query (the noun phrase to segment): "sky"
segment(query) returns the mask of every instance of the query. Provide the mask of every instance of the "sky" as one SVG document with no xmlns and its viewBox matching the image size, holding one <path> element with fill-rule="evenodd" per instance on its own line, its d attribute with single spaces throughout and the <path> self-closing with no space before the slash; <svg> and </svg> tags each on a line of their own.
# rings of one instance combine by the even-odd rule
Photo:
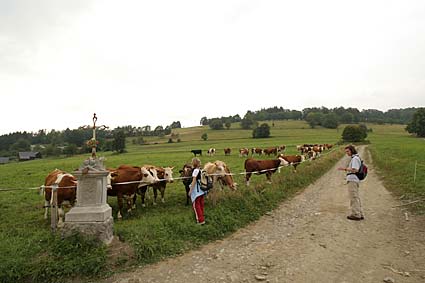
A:
<svg viewBox="0 0 425 283">
<path fill-rule="evenodd" d="M 203 116 L 210 118 L 240 114 L 242 118 L 247 110 L 254 111 L 273 106 L 299 110 L 309 107 L 352 107 L 385 111 L 391 108 L 425 107 L 425 0 L 319 1 L 315 0 L 287 1 L 248 0 L 244 1 L 182 1 L 42 0 L 0 0 L 0 134 L 20 131 L 57 130 L 72 129 L 92 123 L 93 112 L 97 114 L 98 122 L 114 128 L 118 126 L 166 126 L 179 120 L 183 127 L 197 126 Z"/>
</svg>

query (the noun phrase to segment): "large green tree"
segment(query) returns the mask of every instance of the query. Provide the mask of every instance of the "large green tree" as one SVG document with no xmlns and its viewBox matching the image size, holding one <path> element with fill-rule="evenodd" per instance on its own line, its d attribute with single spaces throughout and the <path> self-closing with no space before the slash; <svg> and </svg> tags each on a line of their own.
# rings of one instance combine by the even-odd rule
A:
<svg viewBox="0 0 425 283">
<path fill-rule="evenodd" d="M 209 123 L 210 128 L 214 130 L 219 130 L 223 129 L 223 121 L 222 123 L 221 119 L 215 118 L 213 119 L 211 119 Z"/>
<path fill-rule="evenodd" d="M 253 138 L 266 138 L 270 137 L 270 127 L 267 123 L 263 123 L 258 127 L 254 129 L 252 134 L 253 136 Z"/>
<path fill-rule="evenodd" d="M 334 113 L 328 113 L 323 116 L 322 122 L 322 126 L 326 128 L 336 129 L 337 128 L 339 123 L 338 122 L 338 118 L 336 114 Z"/>
<path fill-rule="evenodd" d="M 406 130 L 410 133 L 414 133 L 419 137 L 425 137 L 425 108 L 419 108 L 414 114 L 411 122 L 407 125 Z"/>
<path fill-rule="evenodd" d="M 324 114 L 320 112 L 311 112 L 309 113 L 308 113 L 305 119 L 307 121 L 311 128 L 315 128 L 316 126 L 321 125 L 323 117 Z"/>
<path fill-rule="evenodd" d="M 354 125 L 349 125 L 345 127 L 342 134 L 342 137 L 345 142 L 357 142 L 364 141 L 364 140 L 367 136 L 367 130 L 364 126 Z"/>
<path fill-rule="evenodd" d="M 13 150 L 17 152 L 22 151 L 30 151 L 30 142 L 28 140 L 21 138 L 15 142 L 11 147 L 11 150 Z"/>
<path fill-rule="evenodd" d="M 125 146 L 126 148 L 125 139 L 125 135 L 124 131 L 120 130 L 122 131 L 116 131 L 114 134 L 113 146 L 113 150 L 119 152 L 117 153 L 121 153 L 125 152 Z"/>
</svg>

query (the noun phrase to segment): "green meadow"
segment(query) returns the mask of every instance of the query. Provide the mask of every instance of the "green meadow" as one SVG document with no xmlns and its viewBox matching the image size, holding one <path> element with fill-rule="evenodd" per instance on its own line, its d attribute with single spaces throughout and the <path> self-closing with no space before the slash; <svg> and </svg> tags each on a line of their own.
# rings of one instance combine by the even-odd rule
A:
<svg viewBox="0 0 425 283">
<path fill-rule="evenodd" d="M 368 138 L 371 142 L 369 149 L 373 157 L 375 165 L 378 169 L 378 172 L 387 188 L 400 198 L 407 200 L 424 200 L 409 205 L 409 208 L 419 213 L 425 213 L 425 139 L 411 136 L 406 133 L 403 125 L 371 125 L 373 132 L 369 134 Z M 415 166 L 416 168 L 416 180 L 415 177 Z"/>
<path fill-rule="evenodd" d="M 35 282 L 58 282 L 79 274 L 83 279 L 102 277 L 126 268 L 152 263 L 197 247 L 210 241 L 220 239 L 253 221 L 274 208 L 282 201 L 313 182 L 330 169 L 343 154 L 342 148 L 326 152 L 319 159 L 301 164 L 295 174 L 291 168 L 285 168 L 272 176 L 273 184 L 266 184 L 264 175 L 251 177 L 251 186 L 245 187 L 242 171 L 245 158 L 239 157 L 238 148 L 265 147 L 287 145 L 286 154 L 296 154 L 296 145 L 306 143 L 336 143 L 340 138 L 343 127 L 336 130 L 319 128 L 311 130 L 305 121 L 275 121 L 271 129 L 271 139 L 252 139 L 252 130 L 242 130 L 236 123 L 228 130 L 213 131 L 206 127 L 177 129 L 181 142 L 167 143 L 169 137 L 151 137 L 144 139 L 150 144 L 134 145 L 131 139 L 127 140 L 127 153 L 117 154 L 99 151 L 98 155 L 106 158 L 106 167 L 115 167 L 122 164 L 140 165 L 151 164 L 162 166 L 174 166 L 174 177 L 179 177 L 178 170 L 193 158 L 192 149 L 202 149 L 204 154 L 201 158 L 202 163 L 218 160 L 226 161 L 239 187 L 237 191 L 231 191 L 227 188 L 210 195 L 207 199 L 205 211 L 207 224 L 203 226 L 196 226 L 191 206 L 185 206 L 186 196 L 181 180 L 167 185 L 164 202 L 153 207 L 151 198 L 145 208 L 141 207 L 139 196 L 136 210 L 131 215 L 125 214 L 122 221 L 116 220 L 117 205 L 116 198 L 109 197 L 108 202 L 112 206 L 115 223 L 114 232 L 126 252 L 113 256 L 110 249 L 91 239 L 83 238 L 77 235 L 66 239 L 50 233 L 50 223 L 43 219 L 43 199 L 35 188 L 42 185 L 47 174 L 56 168 L 71 172 L 80 166 L 86 155 L 60 159 L 43 159 L 0 166 L 0 188 L 12 190 L 0 191 L 0 212 L 2 219 L 0 226 L 0 282 L 30 281 Z M 414 199 L 424 194 L 425 173 L 418 172 L 415 183 L 412 178 L 414 162 L 425 164 L 424 140 L 413 138 L 405 133 L 402 126 L 368 125 L 373 129 L 368 138 L 371 142 L 369 147 L 386 185 L 396 193 Z M 217 148 L 216 156 L 211 157 L 205 155 L 209 147 Z M 226 146 L 232 149 L 231 156 L 225 156 L 223 150 Z M 200 139 L 203 132 L 208 134 L 207 142 Z M 210 199 L 213 195 L 217 202 L 214 206 Z M 421 207 L 420 201 L 415 207 L 420 211 Z"/>
</svg>

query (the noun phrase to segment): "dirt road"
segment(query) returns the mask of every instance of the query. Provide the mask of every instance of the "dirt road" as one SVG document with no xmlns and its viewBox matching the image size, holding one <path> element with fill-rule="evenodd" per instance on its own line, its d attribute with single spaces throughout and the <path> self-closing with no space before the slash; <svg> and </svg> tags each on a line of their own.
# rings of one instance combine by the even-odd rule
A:
<svg viewBox="0 0 425 283">
<path fill-rule="evenodd" d="M 249 226 L 240 230 L 224 240 L 215 242 L 181 256 L 167 260 L 126 273 L 118 274 L 104 281 L 109 283 L 144 282 L 262 282 L 385 282 L 425 282 L 425 220 L 423 216 L 415 216 L 408 214 L 407 222 L 404 207 L 394 207 L 401 203 L 385 189 L 375 173 L 369 154 L 363 149 L 359 152 L 369 165 L 370 171 L 366 181 L 361 183 L 361 195 L 366 219 L 360 222 L 347 220 L 348 206 L 347 188 L 344 184 L 344 174 L 335 168 L 348 164 L 348 158 L 344 157 L 326 174 L 292 199 L 285 202 L 280 207 Z"/>
</svg>

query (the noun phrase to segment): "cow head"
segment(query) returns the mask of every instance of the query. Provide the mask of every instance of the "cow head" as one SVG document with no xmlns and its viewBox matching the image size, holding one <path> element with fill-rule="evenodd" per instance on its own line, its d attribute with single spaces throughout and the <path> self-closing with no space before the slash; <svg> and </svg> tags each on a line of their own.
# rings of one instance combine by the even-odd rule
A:
<svg viewBox="0 0 425 283">
<path fill-rule="evenodd" d="M 180 176 L 182 178 L 183 182 L 185 185 L 189 185 L 192 181 L 191 176 L 192 178 L 193 166 L 192 168 L 191 164 L 185 164 L 183 167 L 183 169 L 179 170 Z"/>
<path fill-rule="evenodd" d="M 225 167 L 226 175 L 221 179 L 223 180 L 225 185 L 229 186 L 232 190 L 236 190 L 237 188 L 237 183 L 235 183 L 231 174 L 230 170 L 226 165 Z"/>
<path fill-rule="evenodd" d="M 170 183 L 174 182 L 173 176 L 172 176 L 174 167 L 165 167 L 163 168 L 164 170 L 164 178 L 166 182 Z"/>
<path fill-rule="evenodd" d="M 280 165 L 278 166 L 289 166 L 289 162 L 284 159 L 285 158 L 280 157 L 278 158 L 280 161 Z"/>
<path fill-rule="evenodd" d="M 218 160 L 213 163 L 207 163 L 204 167 L 204 168 L 207 172 L 207 174 L 213 174 L 214 176 L 214 181 L 220 180 L 221 184 L 229 186 L 232 190 L 236 190 L 237 185 L 234 181 L 229 168 L 226 164 L 225 162 Z M 208 173 L 208 171 L 212 172 L 213 173 Z"/>
<path fill-rule="evenodd" d="M 60 173 L 59 175 L 58 173 L 55 183 L 56 184 L 60 187 L 70 187 L 77 186 L 77 179 L 72 175 L 68 173 Z"/>
<path fill-rule="evenodd" d="M 141 175 L 140 184 L 139 186 L 149 185 L 154 183 L 158 181 L 159 180 L 157 176 L 156 177 L 156 179 L 148 169 L 144 167 L 140 167 L 140 171 Z M 156 170 L 155 169 L 155 173 L 156 175 Z"/>
<path fill-rule="evenodd" d="M 159 182 L 160 178 L 158 176 L 158 168 L 152 165 L 143 165 L 142 168 L 145 168 L 153 178 L 154 180 L 154 182 Z M 143 176 L 143 173 L 142 174 Z"/>
<path fill-rule="evenodd" d="M 107 190 L 113 189 L 112 188 L 112 174 L 110 171 L 109 173 L 106 177 L 106 186 Z"/>
</svg>

